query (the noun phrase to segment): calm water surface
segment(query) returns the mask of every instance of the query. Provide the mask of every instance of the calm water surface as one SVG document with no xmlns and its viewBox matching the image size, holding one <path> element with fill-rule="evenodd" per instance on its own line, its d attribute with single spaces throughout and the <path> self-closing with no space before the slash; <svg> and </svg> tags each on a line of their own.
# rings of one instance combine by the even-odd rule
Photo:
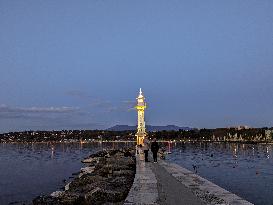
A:
<svg viewBox="0 0 273 205">
<path fill-rule="evenodd" d="M 63 180 L 69 180 L 73 173 L 78 172 L 83 165 L 80 160 L 91 154 L 104 148 L 112 148 L 132 146 L 135 143 L 88 143 L 88 144 L 72 143 L 45 144 L 40 143 L 38 144 L 0 144 L 0 204 L 3 205 L 18 201 L 28 201 L 41 194 L 48 194 L 61 189 L 66 184 Z"/>
<path fill-rule="evenodd" d="M 259 145 L 247 144 L 225 143 L 168 143 L 163 145 L 173 153 L 166 158 L 192 171 L 195 171 L 193 167 L 197 167 L 197 174 L 242 197 L 253 203 L 260 205 L 273 205 L 273 145 Z M 80 161 L 85 157 L 104 148 L 113 148 L 131 146 L 135 143 L 90 143 L 86 144 L 72 143 L 60 143 L 58 144 L 0 144 L 0 204 L 3 205 L 18 201 L 28 201 L 41 194 L 48 194 L 56 190 L 60 190 L 65 184 L 64 180 L 69 180 L 73 173 L 78 172 L 83 165 Z"/>
<path fill-rule="evenodd" d="M 273 145 L 267 145 L 227 143 L 168 143 L 164 144 L 172 153 L 166 158 L 190 170 L 195 172 L 194 166 L 195 168 L 196 166 L 197 174 L 234 193 L 257 205 L 273 205 Z"/>
</svg>

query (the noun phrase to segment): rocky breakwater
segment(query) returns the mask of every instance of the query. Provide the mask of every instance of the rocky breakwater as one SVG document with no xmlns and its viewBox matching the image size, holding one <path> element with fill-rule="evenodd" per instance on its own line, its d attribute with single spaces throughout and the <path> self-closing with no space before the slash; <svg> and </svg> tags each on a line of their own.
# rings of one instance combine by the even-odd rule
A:
<svg viewBox="0 0 273 205">
<path fill-rule="evenodd" d="M 58 191 L 54 192 L 49 196 L 39 196 L 33 200 L 33 205 L 76 205 L 99 204 L 123 204 L 123 203 L 127 196 L 133 183 L 136 169 L 136 163 L 134 155 L 134 149 L 124 149 L 120 150 L 115 150 L 101 151 L 94 154 L 83 160 L 82 162 L 86 164 L 87 166 L 81 169 L 81 171 L 77 177 L 71 182 L 65 186 L 64 191 Z"/>
</svg>

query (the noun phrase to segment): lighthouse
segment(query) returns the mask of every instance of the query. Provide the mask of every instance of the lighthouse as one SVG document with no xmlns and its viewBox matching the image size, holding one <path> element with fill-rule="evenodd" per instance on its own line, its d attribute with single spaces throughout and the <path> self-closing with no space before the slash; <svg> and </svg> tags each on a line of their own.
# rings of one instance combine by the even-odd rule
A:
<svg viewBox="0 0 273 205">
<path fill-rule="evenodd" d="M 137 111 L 138 115 L 138 121 L 136 137 L 137 137 L 137 145 L 143 144 L 144 138 L 145 138 L 147 134 L 145 128 L 144 112 L 146 108 L 146 104 L 144 96 L 142 92 L 141 87 L 139 93 L 139 94 L 137 98 L 137 105 L 135 107 Z"/>
</svg>

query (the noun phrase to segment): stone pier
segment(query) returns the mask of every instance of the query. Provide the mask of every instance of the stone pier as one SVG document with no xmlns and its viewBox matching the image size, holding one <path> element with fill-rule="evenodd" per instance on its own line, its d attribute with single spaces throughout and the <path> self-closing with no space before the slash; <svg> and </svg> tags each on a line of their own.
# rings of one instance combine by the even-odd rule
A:
<svg viewBox="0 0 273 205">
<path fill-rule="evenodd" d="M 158 197 L 157 180 L 154 173 L 152 170 L 153 163 L 147 162 L 145 163 L 143 159 L 138 155 L 136 157 L 136 172 L 134 182 L 132 187 L 125 201 L 124 205 L 133 205 L 137 204 L 141 205 L 148 204 L 158 204 Z"/>
<path fill-rule="evenodd" d="M 154 204 L 169 205 L 194 205 L 217 204 L 225 205 L 229 204 L 240 205 L 252 205 L 251 203 L 232 193 L 195 174 L 192 172 L 176 164 L 161 160 L 157 163 L 149 162 L 145 163 L 139 155 L 136 156 L 136 173 L 133 185 L 124 204 L 127 205 L 150 205 Z"/>
</svg>

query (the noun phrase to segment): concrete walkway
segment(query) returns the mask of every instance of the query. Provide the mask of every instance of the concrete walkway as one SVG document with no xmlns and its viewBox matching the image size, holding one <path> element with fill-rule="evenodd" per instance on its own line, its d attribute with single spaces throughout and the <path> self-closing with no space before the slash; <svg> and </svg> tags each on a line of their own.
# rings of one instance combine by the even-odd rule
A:
<svg viewBox="0 0 273 205">
<path fill-rule="evenodd" d="M 124 204 L 127 205 L 150 205 L 154 204 L 171 205 L 203 205 L 200 199 L 196 197 L 193 193 L 182 184 L 178 181 L 170 174 L 160 165 L 152 162 L 144 162 L 142 157 L 136 156 L 136 173 L 133 185 L 126 200 Z"/>
<path fill-rule="evenodd" d="M 206 203 L 204 203 L 198 198 L 193 194 L 193 192 L 177 180 L 161 166 L 159 164 L 155 164 L 152 167 L 153 172 L 155 173 L 158 185 L 159 199 L 159 204 L 164 205 L 203 205 Z"/>
<path fill-rule="evenodd" d="M 158 204 L 158 195 L 157 184 L 157 180 L 154 173 L 153 174 L 152 168 L 153 164 L 149 162 L 147 163 L 144 162 L 138 154 L 136 157 L 136 173 L 133 185 L 125 201 L 124 205 L 146 205 Z"/>
<path fill-rule="evenodd" d="M 198 175 L 197 175 L 190 171 L 176 164 L 168 162 L 169 161 L 160 161 L 160 166 L 164 169 L 170 174 L 178 181 L 190 190 L 192 191 L 192 193 L 200 199 L 206 204 L 215 204 L 228 205 L 226 204 L 235 205 L 253 205 L 253 204 L 234 194 L 205 179 Z"/>
<path fill-rule="evenodd" d="M 241 205 L 252 205 L 252 204 L 236 195 L 195 174 L 188 170 L 176 164 L 161 160 L 157 163 L 143 161 L 143 157 L 136 155 L 136 173 L 133 185 L 125 201 L 124 205 L 150 205 L 154 204 L 167 205 L 192 205 L 219 204 L 224 205 L 228 204 Z"/>
</svg>

